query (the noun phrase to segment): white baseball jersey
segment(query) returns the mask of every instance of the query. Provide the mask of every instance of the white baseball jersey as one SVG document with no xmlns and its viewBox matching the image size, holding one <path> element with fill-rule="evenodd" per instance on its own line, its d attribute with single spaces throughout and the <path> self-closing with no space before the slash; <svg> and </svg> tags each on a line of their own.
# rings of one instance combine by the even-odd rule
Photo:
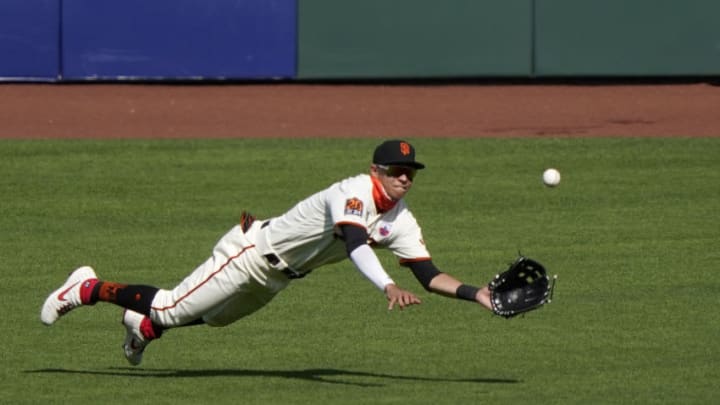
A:
<svg viewBox="0 0 720 405">
<path fill-rule="evenodd" d="M 430 256 L 422 237 L 421 228 L 403 200 L 399 201 L 393 208 L 386 212 L 380 214 L 373 197 L 373 183 L 370 175 L 362 174 L 338 182 L 300 202 L 283 215 L 270 220 L 267 231 L 269 247 L 293 269 L 300 272 L 307 272 L 325 264 L 337 262 L 347 258 L 344 242 L 338 238 L 338 226 L 344 224 L 356 224 L 366 229 L 369 236 L 371 245 L 389 248 L 402 261 L 428 260 Z"/>
</svg>

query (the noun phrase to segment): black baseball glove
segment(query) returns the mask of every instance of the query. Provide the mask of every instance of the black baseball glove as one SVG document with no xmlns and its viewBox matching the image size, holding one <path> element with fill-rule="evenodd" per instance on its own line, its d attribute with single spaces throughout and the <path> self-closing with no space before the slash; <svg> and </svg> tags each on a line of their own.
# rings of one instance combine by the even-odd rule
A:
<svg viewBox="0 0 720 405">
<path fill-rule="evenodd" d="M 495 314 L 507 318 L 511 318 L 519 314 L 536 309 L 551 301 L 557 275 L 551 280 L 542 264 L 521 255 L 508 269 L 494 278 L 488 285 L 491 295 L 492 310 Z"/>
</svg>

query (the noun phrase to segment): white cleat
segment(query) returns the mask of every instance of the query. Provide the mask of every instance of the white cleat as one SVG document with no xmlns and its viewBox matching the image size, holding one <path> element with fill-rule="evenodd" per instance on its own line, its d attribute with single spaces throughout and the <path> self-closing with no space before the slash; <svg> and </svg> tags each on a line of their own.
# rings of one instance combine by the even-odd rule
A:
<svg viewBox="0 0 720 405">
<path fill-rule="evenodd" d="M 136 366 L 141 363 L 144 351 L 151 340 L 145 338 L 140 328 L 142 322 L 146 317 L 145 315 L 126 309 L 123 314 L 122 324 L 126 327 L 126 336 L 123 345 L 124 353 L 126 358 L 130 364 Z"/>
<path fill-rule="evenodd" d="M 51 325 L 64 315 L 75 308 L 82 305 L 80 293 L 83 284 L 93 279 L 98 279 L 92 267 L 84 266 L 73 271 L 63 285 L 49 295 L 44 304 L 41 311 L 41 321 L 46 325 Z"/>
</svg>

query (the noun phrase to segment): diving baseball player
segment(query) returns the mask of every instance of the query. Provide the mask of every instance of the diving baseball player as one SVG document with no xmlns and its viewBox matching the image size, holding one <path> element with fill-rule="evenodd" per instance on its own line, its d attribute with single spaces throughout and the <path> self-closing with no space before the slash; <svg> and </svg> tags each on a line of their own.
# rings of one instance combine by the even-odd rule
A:
<svg viewBox="0 0 720 405">
<path fill-rule="evenodd" d="M 362 174 L 342 180 L 300 202 L 282 215 L 262 221 L 244 213 L 239 224 L 230 229 L 218 242 L 209 258 L 172 289 L 167 290 L 145 285 L 129 285 L 99 280 L 91 267 L 82 267 L 72 272 L 64 284 L 48 296 L 41 310 L 41 321 L 50 326 L 61 317 L 79 306 L 108 302 L 125 308 L 122 321 L 126 328 L 126 337 L 123 345 L 126 358 L 133 365 L 140 364 L 144 350 L 151 341 L 160 337 L 164 329 L 201 324 L 225 326 L 262 308 L 293 280 L 305 277 L 319 267 L 349 258 L 358 270 L 387 297 L 388 309 L 403 308 L 422 303 L 416 295 L 399 287 L 383 268 L 372 247 L 386 247 L 398 257 L 401 265 L 409 267 L 422 286 L 429 291 L 475 302 L 492 311 L 488 286 L 480 288 L 464 284 L 436 268 L 424 243 L 421 229 L 403 199 L 412 187 L 417 171 L 426 167 L 415 159 L 415 149 L 407 141 L 389 140 L 375 148 L 369 174 Z"/>
</svg>

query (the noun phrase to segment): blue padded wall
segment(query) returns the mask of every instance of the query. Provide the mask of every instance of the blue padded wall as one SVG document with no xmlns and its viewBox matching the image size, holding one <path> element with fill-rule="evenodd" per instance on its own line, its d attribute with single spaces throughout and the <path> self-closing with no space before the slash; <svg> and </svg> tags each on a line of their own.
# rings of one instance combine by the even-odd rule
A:
<svg viewBox="0 0 720 405">
<path fill-rule="evenodd" d="M 1 0 L 0 5 L 0 78 L 21 78 L 29 80 L 53 80 L 57 78 L 59 73 L 60 19 L 60 4 L 58 0 Z"/>
<path fill-rule="evenodd" d="M 209 2 L 198 0 L 75 0 L 63 2 L 63 77 L 67 79 L 161 79 L 200 79 L 204 78 L 257 79 L 294 77 L 296 68 L 296 0 L 214 0 Z"/>
</svg>

